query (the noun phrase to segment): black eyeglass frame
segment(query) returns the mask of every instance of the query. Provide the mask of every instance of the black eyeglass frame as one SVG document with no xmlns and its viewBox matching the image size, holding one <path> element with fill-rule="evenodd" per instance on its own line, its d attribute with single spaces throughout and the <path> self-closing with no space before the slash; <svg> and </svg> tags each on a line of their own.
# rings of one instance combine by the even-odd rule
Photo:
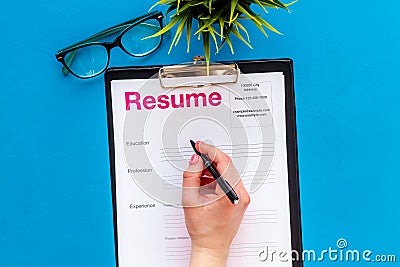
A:
<svg viewBox="0 0 400 267">
<path fill-rule="evenodd" d="M 66 75 L 70 73 L 79 78 L 83 79 L 87 79 L 95 77 L 103 73 L 107 68 L 109 64 L 110 58 L 110 51 L 115 47 L 119 47 L 125 52 L 129 55 L 135 57 L 142 57 L 148 55 L 152 53 L 158 49 L 162 43 L 163 39 L 163 35 L 160 35 L 160 41 L 158 45 L 154 48 L 148 52 L 142 55 L 134 55 L 128 52 L 123 46 L 121 42 L 122 37 L 127 31 L 141 23 L 151 19 L 155 19 L 159 22 L 160 26 L 160 30 L 163 29 L 163 16 L 162 12 L 158 11 L 154 11 L 150 13 L 117 25 L 104 30 L 91 36 L 88 38 L 74 44 L 66 47 L 57 51 L 56 59 L 63 64 L 62 72 Z M 65 56 L 70 53 L 77 50 L 90 45 L 100 45 L 106 48 L 108 54 L 107 63 L 104 69 L 100 72 L 92 76 L 80 76 L 72 71 L 68 66 Z M 107 37 L 114 34 L 120 32 L 116 38 L 111 42 L 97 42 L 97 40 Z M 73 54 L 72 59 L 73 61 Z"/>
</svg>

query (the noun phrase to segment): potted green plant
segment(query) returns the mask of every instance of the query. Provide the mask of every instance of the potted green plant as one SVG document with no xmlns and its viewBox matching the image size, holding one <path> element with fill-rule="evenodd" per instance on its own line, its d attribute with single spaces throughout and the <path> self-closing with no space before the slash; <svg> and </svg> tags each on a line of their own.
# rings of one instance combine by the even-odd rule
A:
<svg viewBox="0 0 400 267">
<path fill-rule="evenodd" d="M 159 0 L 151 9 L 159 5 L 166 5 L 170 7 L 166 11 L 167 16 L 172 12 L 169 23 L 160 31 L 153 35 L 146 38 L 158 36 L 165 33 L 170 30 L 175 26 L 177 26 L 169 51 L 169 54 L 173 47 L 178 44 L 185 29 L 186 29 L 187 49 L 189 53 L 194 20 L 197 21 L 197 28 L 194 29 L 194 33 L 200 41 L 202 38 L 207 66 L 209 66 L 210 58 L 210 43 L 213 42 L 216 48 L 217 53 L 226 42 L 229 46 L 233 55 L 234 51 L 230 35 L 234 35 L 251 48 L 250 41 L 250 37 L 247 30 L 240 21 L 246 19 L 252 21 L 259 30 L 268 38 L 266 29 L 279 34 L 281 33 L 265 20 L 252 9 L 252 5 L 260 7 L 264 12 L 268 13 L 266 8 L 273 8 L 282 9 L 289 11 L 288 7 L 298 0 L 285 4 L 278 0 Z"/>
</svg>

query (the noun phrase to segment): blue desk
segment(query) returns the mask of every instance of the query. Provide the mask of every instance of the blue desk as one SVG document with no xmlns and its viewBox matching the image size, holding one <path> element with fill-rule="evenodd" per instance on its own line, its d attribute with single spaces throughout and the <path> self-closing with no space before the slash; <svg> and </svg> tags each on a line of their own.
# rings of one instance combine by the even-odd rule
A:
<svg viewBox="0 0 400 267">
<path fill-rule="evenodd" d="M 0 23 L 3 35 L 0 50 L 1 59 L 0 136 L 1 141 L 0 174 L 0 267 L 32 266 L 114 266 L 114 253 L 104 85 L 101 77 L 85 81 L 61 74 L 61 66 L 54 57 L 56 50 L 88 36 L 107 27 L 145 13 L 154 1 L 95 1 L 24 0 L 3 2 Z M 321 1 L 301 1 L 292 7 L 293 13 L 270 11 L 270 22 L 286 35 L 279 36 L 272 33 L 267 41 L 254 26 L 249 26 L 253 51 L 238 40 L 234 40 L 235 53 L 232 57 L 227 46 L 212 60 L 231 60 L 291 57 L 295 64 L 295 85 L 298 123 L 299 158 L 304 248 L 319 251 L 335 246 L 338 238 L 346 238 L 349 249 L 371 250 L 376 254 L 396 254 L 400 258 L 398 242 L 400 235 L 397 191 L 400 184 L 398 171 L 400 126 L 399 121 L 400 92 L 398 82 L 398 72 L 400 68 L 399 3 L 381 7 L 374 1 L 353 1 L 334 5 Z M 193 39 L 191 54 L 182 53 L 186 48 L 183 41 L 168 57 L 167 52 L 171 39 L 167 39 L 162 48 L 150 56 L 140 59 L 131 58 L 118 51 L 112 51 L 111 66 L 162 64 L 171 64 L 190 61 L 193 55 L 202 54 L 201 44 Z M 328 261 L 321 263 L 309 261 L 304 266 L 339 266 L 353 264 Z"/>
</svg>

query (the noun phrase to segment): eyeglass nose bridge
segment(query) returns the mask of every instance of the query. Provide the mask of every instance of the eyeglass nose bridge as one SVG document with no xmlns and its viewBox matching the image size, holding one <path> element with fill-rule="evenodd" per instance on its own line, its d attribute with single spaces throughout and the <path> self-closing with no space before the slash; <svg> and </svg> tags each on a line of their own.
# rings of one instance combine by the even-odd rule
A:
<svg viewBox="0 0 400 267">
<path fill-rule="evenodd" d="M 118 36 L 116 39 L 111 42 L 105 44 L 105 46 L 107 50 L 109 59 L 110 59 L 111 55 L 111 50 L 116 47 L 119 47 L 122 51 L 126 52 L 126 51 L 122 44 L 121 40 L 121 36 Z"/>
<path fill-rule="evenodd" d="M 116 47 L 120 47 L 121 49 L 121 43 L 119 38 L 117 38 L 117 39 L 113 41 L 113 42 L 109 44 L 109 51 L 114 48 Z"/>
</svg>

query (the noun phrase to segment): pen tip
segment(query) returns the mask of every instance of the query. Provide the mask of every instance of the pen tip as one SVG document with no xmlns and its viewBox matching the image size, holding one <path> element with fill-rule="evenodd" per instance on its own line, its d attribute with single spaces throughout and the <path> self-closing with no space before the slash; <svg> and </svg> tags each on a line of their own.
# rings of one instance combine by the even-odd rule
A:
<svg viewBox="0 0 400 267">
<path fill-rule="evenodd" d="M 198 152 L 195 146 L 197 144 L 192 140 L 190 138 L 190 142 L 194 151 L 197 155 L 201 155 L 200 154 L 199 150 Z"/>
</svg>

